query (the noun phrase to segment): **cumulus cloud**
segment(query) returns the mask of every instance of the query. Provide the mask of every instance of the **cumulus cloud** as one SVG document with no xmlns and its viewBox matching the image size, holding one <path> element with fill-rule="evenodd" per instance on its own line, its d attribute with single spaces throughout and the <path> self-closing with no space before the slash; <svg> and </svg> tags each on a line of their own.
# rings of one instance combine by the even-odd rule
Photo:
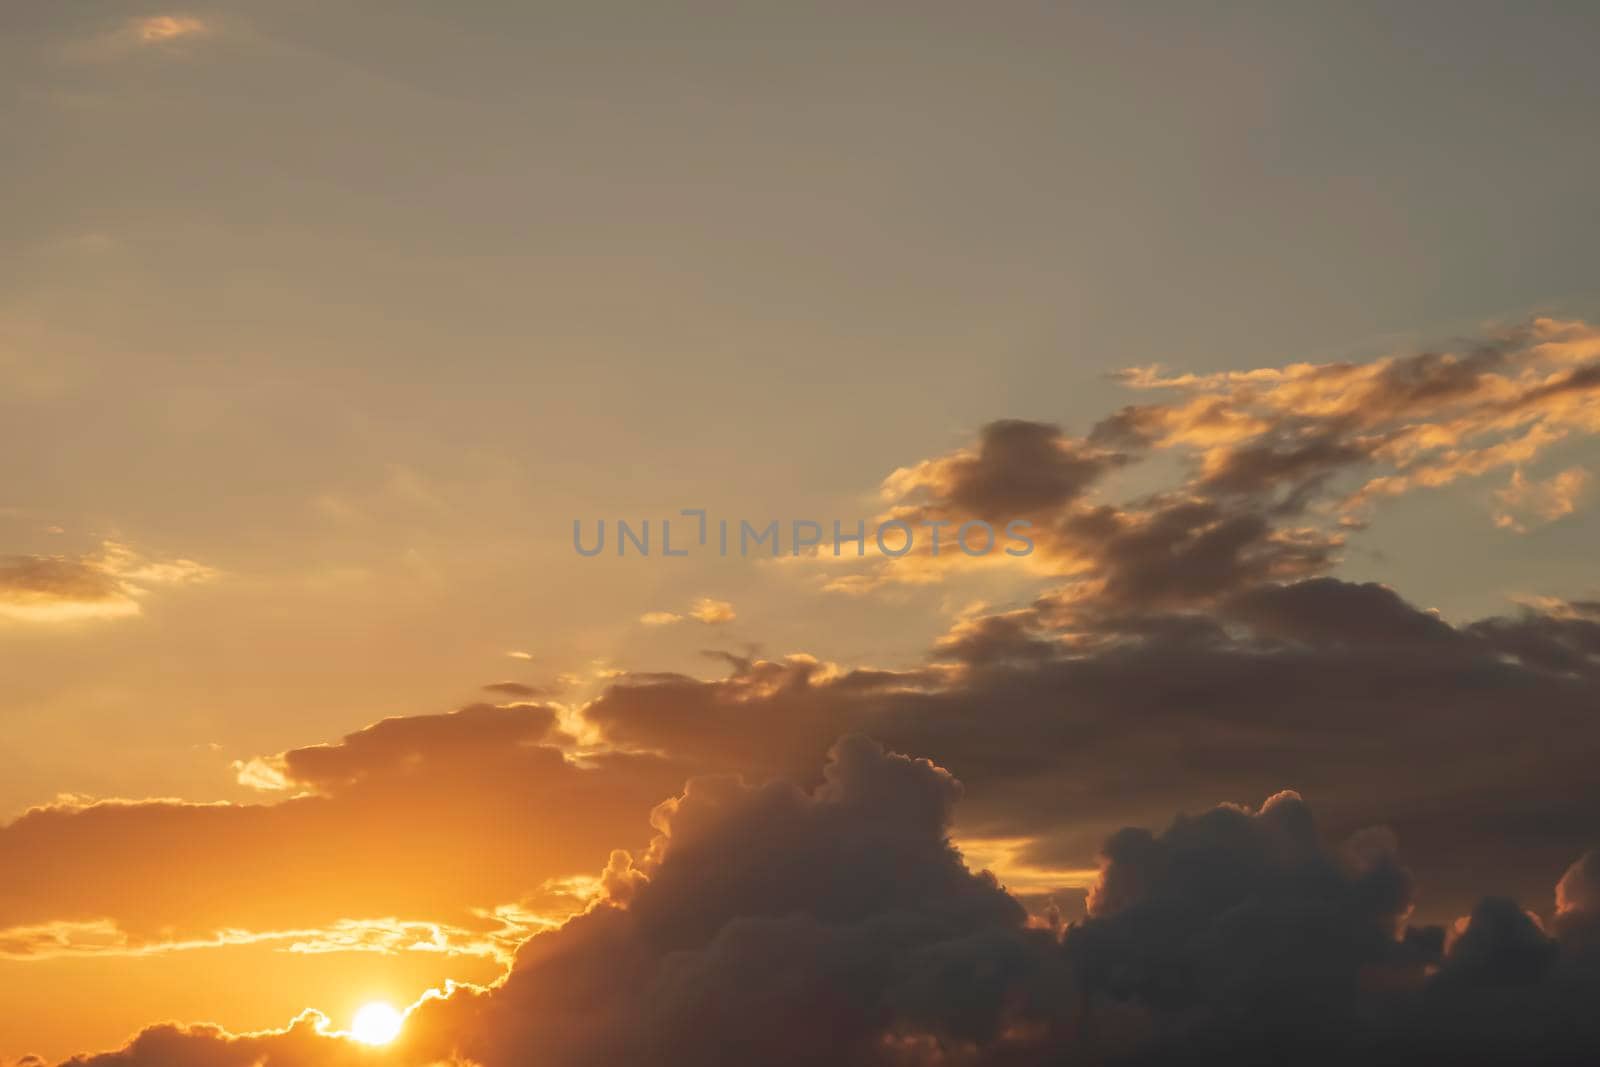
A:
<svg viewBox="0 0 1600 1067">
<path fill-rule="evenodd" d="M 106 541 L 97 553 L 77 557 L 59 556 L 13 556 L 0 558 L 0 618 L 32 623 L 53 623 L 133 617 L 142 614 L 141 600 L 153 586 L 187 585 L 210 581 L 218 575 L 215 569 L 186 559 L 154 560 L 142 556 L 124 544 Z"/>
<path fill-rule="evenodd" d="M 835 745 L 816 787 L 703 777 L 654 810 L 655 839 L 638 853 L 614 852 L 601 874 L 602 895 L 582 914 L 525 941 L 503 979 L 487 987 L 450 987 L 412 1006 L 401 1038 L 386 1050 L 361 1050 L 367 1063 L 692 1065 L 732 1064 L 1010 1067 L 1065 1062 L 1581 1062 L 1600 1051 L 1600 1026 L 1582 1006 L 1600 992 L 1593 948 L 1572 933 L 1593 917 L 1593 857 L 1581 859 L 1560 882 L 1554 934 L 1510 901 L 1486 897 L 1454 933 L 1410 922 L 1417 887 L 1401 862 L 1395 835 L 1379 828 L 1332 840 L 1297 793 L 1277 792 L 1258 808 L 1226 804 L 1179 817 L 1160 831 L 1124 827 L 1106 838 L 1084 918 L 1035 921 L 992 876 L 969 869 L 948 838 L 961 787 L 946 770 L 851 736 Z M 71 1060 L 74 1067 L 335 1065 L 349 1061 L 353 1048 L 313 1012 L 280 1031 L 234 1036 L 212 1027 L 152 1026 L 118 1051 Z"/>
</svg>

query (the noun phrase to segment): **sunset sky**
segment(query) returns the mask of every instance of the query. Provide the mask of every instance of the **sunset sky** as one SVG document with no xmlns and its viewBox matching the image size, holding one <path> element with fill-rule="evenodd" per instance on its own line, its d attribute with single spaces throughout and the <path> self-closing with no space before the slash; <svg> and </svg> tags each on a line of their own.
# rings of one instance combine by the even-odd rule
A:
<svg viewBox="0 0 1600 1067">
<path fill-rule="evenodd" d="M 1595 176 L 1600 173 L 1600 14 L 1589 4 L 857 4 L 225 3 L 189 8 L 15 1 L 0 24 L 0 946 L 0 1066 L 269 1067 L 387 1064 L 996 1065 L 1160 1056 L 1196 1020 L 1276 1019 L 1286 1033 L 1351 1032 L 1344 1016 L 1299 1014 L 1331 975 L 1384 1034 L 1532 1049 L 1600 980 L 1600 352 Z M 791 554 L 791 522 L 1031 522 L 1028 556 Z M 691 509 L 786 529 L 779 556 L 579 556 L 572 524 L 660 522 Z M 1501 1012 L 1506 960 L 1544 960 Z M 389 1017 L 409 1010 L 394 1044 L 363 1044 Z M 1255 1022 L 1220 1041 L 1272 1040 Z"/>
</svg>

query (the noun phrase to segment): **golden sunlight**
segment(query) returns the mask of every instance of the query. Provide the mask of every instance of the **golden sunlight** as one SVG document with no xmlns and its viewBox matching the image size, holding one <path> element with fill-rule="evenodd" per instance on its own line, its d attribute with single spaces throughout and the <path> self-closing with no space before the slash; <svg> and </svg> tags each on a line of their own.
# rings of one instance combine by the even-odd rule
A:
<svg viewBox="0 0 1600 1067">
<path fill-rule="evenodd" d="M 393 1041 L 399 1034 L 403 1021 L 401 1013 L 385 1002 L 371 1002 L 360 1008 L 353 1019 L 350 1034 L 355 1040 L 368 1045 L 382 1045 Z"/>
</svg>

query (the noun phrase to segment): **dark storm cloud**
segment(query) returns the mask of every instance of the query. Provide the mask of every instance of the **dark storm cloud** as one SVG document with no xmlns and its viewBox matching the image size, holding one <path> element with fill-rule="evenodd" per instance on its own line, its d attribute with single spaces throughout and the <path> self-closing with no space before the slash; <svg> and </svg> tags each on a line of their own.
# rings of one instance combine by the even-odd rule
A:
<svg viewBox="0 0 1600 1067">
<path fill-rule="evenodd" d="M 402 1038 L 386 1050 L 362 1050 L 365 1063 L 567 1067 L 607 1062 L 652 1066 L 1039 1067 L 1051 1063 L 1332 1062 L 1573 1063 L 1600 1053 L 1600 1026 L 1582 1005 L 1600 993 L 1594 946 L 1596 860 L 1587 854 L 1560 879 L 1551 934 L 1512 902 L 1488 897 L 1451 931 L 1409 923 L 1417 890 L 1388 831 L 1376 828 L 1331 841 L 1298 794 L 1278 792 L 1257 810 L 1225 805 L 1178 818 L 1160 832 L 1125 827 L 1107 839 L 1086 918 L 1066 926 L 1036 923 L 990 876 L 969 871 L 947 839 L 960 785 L 933 763 L 896 756 L 857 736 L 837 744 L 814 790 L 777 782 L 756 788 L 728 778 L 699 779 L 655 811 L 656 840 L 638 857 L 615 852 L 602 875 L 607 895 L 588 912 L 526 942 L 499 984 L 425 999 L 410 1014 Z M 152 1027 L 120 1051 L 72 1060 L 77 1067 L 325 1067 L 350 1061 L 353 1047 L 303 1019 L 284 1032 L 232 1037 L 211 1028 Z"/>
</svg>

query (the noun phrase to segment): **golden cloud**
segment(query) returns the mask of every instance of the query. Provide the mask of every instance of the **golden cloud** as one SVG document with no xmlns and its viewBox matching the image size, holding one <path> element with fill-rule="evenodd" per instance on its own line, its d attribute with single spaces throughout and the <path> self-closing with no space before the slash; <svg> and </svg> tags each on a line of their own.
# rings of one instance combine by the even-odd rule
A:
<svg viewBox="0 0 1600 1067">
<path fill-rule="evenodd" d="M 202 35 L 208 32 L 208 25 L 197 17 L 185 15 L 163 14 L 137 19 L 132 29 L 139 40 L 147 44 L 158 44 Z"/>
<path fill-rule="evenodd" d="M 666 611 L 652 611 L 644 613 L 639 619 L 641 624 L 652 627 L 669 625 L 691 619 L 708 625 L 715 625 L 731 621 L 737 616 L 733 603 L 702 596 L 695 600 L 685 613 Z"/>
<path fill-rule="evenodd" d="M 1551 523 L 1576 512 L 1579 498 L 1587 487 L 1590 479 L 1587 471 L 1580 467 L 1572 467 L 1541 481 L 1528 479 L 1520 468 L 1514 471 L 1508 485 L 1494 494 L 1498 506 L 1494 519 L 1497 526 L 1521 533 L 1528 532 L 1530 522 Z"/>
<path fill-rule="evenodd" d="M 142 613 L 140 601 L 152 586 L 175 586 L 200 584 L 217 578 L 216 569 L 184 558 L 162 561 L 144 558 L 125 545 L 107 540 L 98 553 L 78 557 L 54 556 L 16 556 L 0 559 L 0 617 L 39 624 L 133 617 Z"/>
</svg>

